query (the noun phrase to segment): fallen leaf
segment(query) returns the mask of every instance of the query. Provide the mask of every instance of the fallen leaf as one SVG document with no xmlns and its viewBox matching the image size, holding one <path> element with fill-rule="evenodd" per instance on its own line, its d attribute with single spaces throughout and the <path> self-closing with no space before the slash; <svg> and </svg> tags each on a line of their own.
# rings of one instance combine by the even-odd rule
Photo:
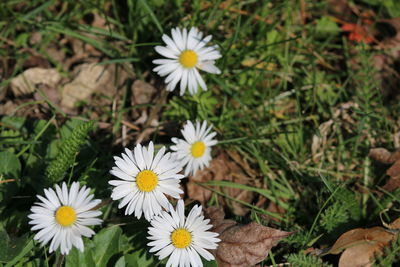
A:
<svg viewBox="0 0 400 267">
<path fill-rule="evenodd" d="M 135 80 L 131 87 L 131 106 L 135 105 L 148 104 L 156 101 L 157 89 L 152 85 L 144 81 L 140 80 Z M 131 111 L 131 117 L 135 119 L 134 124 L 144 124 L 147 122 L 150 110 L 150 108 L 146 106 L 142 107 L 133 109 Z"/>
<path fill-rule="evenodd" d="M 366 42 L 364 43 L 368 44 L 374 41 L 369 25 L 362 25 L 351 23 L 344 23 L 341 28 L 344 31 L 349 33 L 348 39 L 351 41 L 362 42 Z"/>
<path fill-rule="evenodd" d="M 394 230 L 400 230 L 400 218 L 397 219 L 386 227 L 389 229 Z"/>
<path fill-rule="evenodd" d="M 11 112 L 14 112 L 18 106 L 15 102 L 16 101 L 9 100 L 5 103 L 0 105 L 0 115 L 9 115 L 13 113 Z"/>
<path fill-rule="evenodd" d="M 338 254 L 343 252 L 339 260 L 339 267 L 359 267 L 372 266 L 375 255 L 382 255 L 384 247 L 389 246 L 390 242 L 397 238 L 397 233 L 393 229 L 400 226 L 400 218 L 388 225 L 389 230 L 382 227 L 362 228 L 358 228 L 348 231 L 341 235 L 330 249 L 323 254 Z"/>
<path fill-rule="evenodd" d="M 114 97 L 117 91 L 117 87 L 122 84 L 126 77 L 125 71 L 121 73 L 118 81 L 115 81 L 115 76 L 116 66 L 111 64 L 109 65 L 99 65 L 96 63 L 86 63 L 78 66 L 76 70 L 77 75 L 74 80 L 64 85 L 62 92 L 62 96 L 61 105 L 68 109 L 72 109 L 77 101 L 86 100 L 94 93 L 100 93 L 112 98 Z"/>
<path fill-rule="evenodd" d="M 328 254 L 337 254 L 350 247 L 365 243 L 371 243 L 388 245 L 388 244 L 394 237 L 393 233 L 388 232 L 385 228 L 376 226 L 378 227 L 366 228 L 367 229 L 362 228 L 358 228 L 348 231 L 341 235 L 329 251 Z"/>
<path fill-rule="evenodd" d="M 61 76 L 56 69 L 31 68 L 25 71 L 11 80 L 11 89 L 13 93 L 16 97 L 32 93 L 35 91 L 36 86 L 41 85 L 39 84 L 45 85 L 51 88 L 55 88 L 60 81 L 62 77 Z"/>
<path fill-rule="evenodd" d="M 231 220 L 225 220 L 223 211 L 221 208 L 211 207 L 206 210 L 206 214 L 213 225 L 212 231 L 219 233 L 221 241 L 215 253 L 218 264 L 221 267 L 227 266 L 232 267 L 252 266 L 263 260 L 267 257 L 269 251 L 282 239 L 293 233 L 287 232 L 260 225 L 256 222 L 252 222 L 246 225 L 239 225 L 235 222 Z"/>
<path fill-rule="evenodd" d="M 360 245 L 349 248 L 344 251 L 339 260 L 339 267 L 368 267 L 372 266 L 371 259 L 374 255 L 376 253 L 380 252 L 382 248 L 381 247 L 374 244 L 371 244 L 365 243 Z"/>
<path fill-rule="evenodd" d="M 394 152 L 389 152 L 387 149 L 383 148 L 374 148 L 369 151 L 369 156 L 373 159 L 384 164 L 391 164 L 400 159 L 400 150 L 398 150 Z"/>
<path fill-rule="evenodd" d="M 250 166 L 246 160 L 237 152 L 232 150 L 227 150 L 229 151 L 226 151 L 230 158 L 234 161 L 244 170 L 246 174 L 253 178 L 254 178 L 257 176 L 257 172 L 251 167 Z"/>
<path fill-rule="evenodd" d="M 189 198 L 197 200 L 205 205 L 212 195 L 211 191 L 197 184 L 210 181 L 231 181 L 240 184 L 251 185 L 251 181 L 240 166 L 233 161 L 229 159 L 226 153 L 221 153 L 211 161 L 209 167 L 195 173 L 195 175 L 190 177 L 187 186 L 187 191 Z M 226 187 L 222 187 L 220 191 L 230 196 L 241 201 L 249 203 L 253 200 L 254 196 L 253 192 L 236 188 Z M 249 211 L 247 207 L 238 202 L 227 199 L 221 197 L 220 199 L 222 203 L 227 203 L 235 215 L 243 216 Z"/>
<path fill-rule="evenodd" d="M 150 103 L 157 91 L 155 87 L 148 83 L 144 81 L 140 80 L 136 80 L 132 85 L 131 89 L 132 93 L 132 104 L 146 104 Z"/>
<path fill-rule="evenodd" d="M 394 152 L 390 152 L 387 150 L 383 148 L 375 148 L 370 150 L 369 155 L 369 156 L 375 160 L 384 164 L 393 164 L 386 172 L 387 175 L 391 177 L 389 179 L 387 182 L 382 188 L 387 191 L 391 192 L 395 190 L 400 187 L 400 150 L 398 150 Z"/>
</svg>

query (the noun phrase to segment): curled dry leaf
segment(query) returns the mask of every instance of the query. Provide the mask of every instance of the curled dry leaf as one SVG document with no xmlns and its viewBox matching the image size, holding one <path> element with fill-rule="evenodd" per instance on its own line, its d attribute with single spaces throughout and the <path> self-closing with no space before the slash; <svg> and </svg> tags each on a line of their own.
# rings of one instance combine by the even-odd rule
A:
<svg viewBox="0 0 400 267">
<path fill-rule="evenodd" d="M 339 238 L 328 252 L 330 254 L 337 254 L 341 252 L 345 249 L 350 248 L 356 246 L 360 244 L 367 243 L 382 244 L 387 245 L 389 241 L 393 240 L 394 234 L 381 227 L 373 227 L 371 228 L 357 228 L 344 233 Z"/>
<path fill-rule="evenodd" d="M 257 223 L 253 222 L 246 225 L 239 225 L 235 222 L 231 220 L 225 220 L 223 211 L 221 208 L 211 207 L 206 210 L 206 216 L 210 218 L 213 227 L 210 231 L 219 232 L 221 241 L 215 253 L 218 264 L 221 267 L 227 266 L 232 267 L 252 266 L 265 259 L 269 251 L 273 247 L 282 239 L 293 233 L 287 232 L 263 226 Z"/>
<path fill-rule="evenodd" d="M 390 152 L 384 148 L 374 148 L 369 151 L 369 156 L 375 160 L 384 164 L 391 164 L 395 162 L 400 159 L 400 150 L 394 152 Z"/>
<path fill-rule="evenodd" d="M 386 226 L 386 225 L 384 226 L 391 230 L 400 230 L 400 218 L 397 219 L 393 222 Z"/>
<path fill-rule="evenodd" d="M 30 68 L 25 71 L 11 80 L 11 89 L 13 93 L 16 97 L 32 93 L 35 91 L 36 86 L 40 85 L 44 85 L 55 90 L 55 88 L 60 81 L 62 77 L 57 71 L 56 69 L 34 68 Z"/>
<path fill-rule="evenodd" d="M 190 177 L 189 182 L 187 186 L 187 190 L 189 198 L 200 201 L 204 205 L 211 198 L 212 192 L 209 190 L 197 184 L 210 181 L 231 181 L 240 184 L 251 185 L 251 181 L 240 166 L 235 162 L 229 159 L 226 153 L 221 153 L 210 162 L 210 166 L 202 170 L 197 172 L 194 176 Z M 249 203 L 253 200 L 254 196 L 253 192 L 236 188 L 222 187 L 221 190 L 226 194 L 241 201 Z M 234 214 L 242 216 L 248 212 L 248 208 L 237 202 L 221 198 L 222 203 L 226 202 Z"/>
<path fill-rule="evenodd" d="M 400 218 L 388 225 L 389 230 L 382 227 L 362 228 L 357 228 L 349 231 L 341 235 L 335 243 L 325 254 L 338 254 L 343 251 L 339 261 L 339 267 L 361 267 L 372 266 L 375 256 L 382 254 L 383 249 L 389 245 L 391 241 L 395 240 L 397 237 L 397 232 L 392 230 L 397 230 L 400 226 Z"/>
<path fill-rule="evenodd" d="M 386 174 L 391 177 L 388 181 L 382 188 L 387 191 L 391 192 L 395 190 L 400 187 L 400 150 L 398 150 L 394 152 L 390 152 L 387 150 L 383 148 L 375 148 L 370 150 L 369 155 L 369 156 L 375 160 L 384 164 L 393 164 L 386 172 Z"/>
</svg>

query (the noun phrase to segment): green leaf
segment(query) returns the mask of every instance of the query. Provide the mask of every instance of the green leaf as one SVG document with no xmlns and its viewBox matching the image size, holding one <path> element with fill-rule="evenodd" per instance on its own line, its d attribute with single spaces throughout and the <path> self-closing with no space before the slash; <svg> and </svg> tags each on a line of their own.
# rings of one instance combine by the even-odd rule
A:
<svg viewBox="0 0 400 267">
<path fill-rule="evenodd" d="M 120 251 L 120 239 L 122 231 L 120 227 L 112 227 L 101 230 L 98 234 L 96 234 L 93 240 L 94 246 L 93 252 L 93 256 L 96 266 L 106 266 L 108 261 L 112 256 Z"/>
<path fill-rule="evenodd" d="M 24 256 L 33 248 L 33 241 L 28 239 L 28 235 L 27 234 L 21 237 L 17 238 L 10 238 L 4 228 L 0 228 L 0 262 L 5 263 L 10 263 L 7 265 L 11 266 L 18 262 Z"/>
<path fill-rule="evenodd" d="M 123 255 L 122 258 L 121 256 L 117 262 L 116 261 L 115 267 L 125 267 L 126 265 L 125 258 Z"/>
<path fill-rule="evenodd" d="M 397 0 L 385 0 L 384 3 L 384 4 L 388 11 L 391 16 L 391 17 L 395 18 L 400 16 L 400 2 Z"/>
<path fill-rule="evenodd" d="M 206 267 L 218 267 L 217 262 L 215 260 L 211 261 L 207 261 L 203 259 L 203 266 Z"/>
<path fill-rule="evenodd" d="M 23 259 L 25 255 L 26 255 L 33 249 L 34 245 L 34 244 L 33 240 L 29 240 L 29 241 L 25 246 L 12 260 L 8 262 L 5 266 L 6 267 L 16 266 L 17 263 L 19 263 L 23 266 L 26 266 Z"/>
<path fill-rule="evenodd" d="M 17 47 L 27 47 L 30 35 L 27 33 L 23 33 L 19 34 L 15 40 L 15 43 Z"/>
<path fill-rule="evenodd" d="M 93 258 L 92 248 L 93 246 L 92 241 L 88 240 L 84 245 L 84 253 L 80 252 L 77 248 L 73 247 L 70 252 L 66 257 L 66 267 L 94 267 L 96 266 Z"/>
<path fill-rule="evenodd" d="M 104 267 L 109 266 L 109 262 L 110 258 L 116 254 L 121 252 L 120 240 L 122 232 L 121 228 L 114 226 L 102 230 L 94 236 L 93 240 L 86 239 L 84 243 L 84 253 L 80 252 L 80 251 L 74 247 L 66 257 L 66 267 Z M 112 264 L 113 266 L 116 264 Z"/>
<path fill-rule="evenodd" d="M 131 254 L 126 254 L 124 257 L 125 266 L 132 267 L 141 267 L 154 266 L 155 264 L 155 260 L 153 257 L 146 255 L 146 250 L 138 250 Z M 119 259 L 118 263 L 120 261 Z"/>
<path fill-rule="evenodd" d="M 316 31 L 319 36 L 324 37 L 324 36 L 338 34 L 340 31 L 340 29 L 336 23 L 331 18 L 327 16 L 324 16 L 317 20 Z"/>
<path fill-rule="evenodd" d="M 0 177 L 2 176 L 6 178 L 7 179 L 15 178 L 19 178 L 21 169 L 21 165 L 19 160 L 16 156 L 16 155 L 12 153 L 7 151 L 2 151 L 4 152 L 0 152 Z"/>
<path fill-rule="evenodd" d="M 21 130 L 25 122 L 26 118 L 18 117 L 8 116 L 6 116 L 2 118 L 1 121 L 3 124 L 12 128 L 15 130 Z"/>
</svg>

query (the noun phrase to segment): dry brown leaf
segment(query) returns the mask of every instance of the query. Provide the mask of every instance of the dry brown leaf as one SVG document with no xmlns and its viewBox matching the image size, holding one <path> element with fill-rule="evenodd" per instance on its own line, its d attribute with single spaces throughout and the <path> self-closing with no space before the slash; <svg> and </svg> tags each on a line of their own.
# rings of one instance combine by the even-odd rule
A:
<svg viewBox="0 0 400 267">
<path fill-rule="evenodd" d="M 78 66 L 76 70 L 78 74 L 73 81 L 64 85 L 62 95 L 61 105 L 68 109 L 72 109 L 77 101 L 86 100 L 95 92 L 103 94 L 112 97 L 116 94 L 117 88 L 125 80 L 126 76 L 125 72 L 121 72 L 118 81 L 115 81 L 115 77 L 116 65 L 99 65 L 95 63 L 87 63 Z"/>
<path fill-rule="evenodd" d="M 374 148 L 369 151 L 369 156 L 375 160 L 384 164 L 391 164 L 400 159 L 400 150 L 393 152 L 393 153 L 384 148 Z"/>
<path fill-rule="evenodd" d="M 387 191 L 391 192 L 395 190 L 400 187 L 400 150 L 398 150 L 394 152 L 390 152 L 387 150 L 383 148 L 375 148 L 370 150 L 369 155 L 372 158 L 379 162 L 386 164 L 394 164 L 387 170 L 386 174 L 391 177 L 388 181 L 382 188 Z"/>
<path fill-rule="evenodd" d="M 228 151 L 226 151 L 230 158 L 236 162 L 246 173 L 248 175 L 253 178 L 257 177 L 257 173 L 239 153 L 235 151 L 231 150 Z"/>
<path fill-rule="evenodd" d="M 397 219 L 386 227 L 389 229 L 394 230 L 400 230 L 400 218 Z"/>
<path fill-rule="evenodd" d="M 8 100 L 7 102 L 1 105 L 0 106 L 0 115 L 11 115 L 13 111 L 15 111 L 18 105 L 14 102 L 16 101 Z"/>
<path fill-rule="evenodd" d="M 152 85 L 148 83 L 141 80 L 135 80 L 131 87 L 131 104 L 134 105 L 147 104 L 151 103 L 156 102 L 157 89 Z M 131 114 L 131 118 L 135 118 L 134 124 L 136 125 L 140 124 L 141 125 L 145 125 L 149 118 L 149 113 L 151 112 L 151 108 L 147 107 L 132 109 Z M 158 125 L 158 116 L 154 117 L 156 118 L 152 118 L 152 121 L 150 121 L 149 125 L 155 127 Z M 147 138 L 147 134 L 146 136 L 145 138 Z"/>
<path fill-rule="evenodd" d="M 213 192 L 195 183 L 201 183 L 209 181 L 231 181 L 240 184 L 251 185 L 251 181 L 240 166 L 233 161 L 231 161 L 225 153 L 221 153 L 211 161 L 209 167 L 195 173 L 195 175 L 190 177 L 187 187 L 187 191 L 189 198 L 200 201 L 204 205 L 211 197 L 212 193 Z M 254 193 L 247 190 L 243 190 L 235 188 L 225 187 L 221 187 L 222 192 L 234 198 L 244 202 L 250 203 L 254 197 Z M 248 212 L 248 208 L 238 202 L 220 198 L 222 203 L 226 202 L 234 214 L 242 216 Z"/>
<path fill-rule="evenodd" d="M 140 80 L 136 80 L 132 85 L 131 89 L 132 93 L 132 101 L 130 101 L 134 104 L 146 104 L 150 103 L 157 91 L 155 87 L 148 83 L 144 81 Z"/>
<path fill-rule="evenodd" d="M 57 71 L 56 69 L 32 68 L 25 71 L 21 74 L 11 80 L 11 89 L 13 93 L 16 97 L 23 95 L 29 94 L 34 92 L 36 87 L 37 86 L 42 84 L 52 88 L 55 88 L 60 81 L 62 77 Z"/>
<path fill-rule="evenodd" d="M 349 231 L 341 235 L 335 243 L 326 254 L 338 254 L 343 251 L 339 261 L 339 267 L 347 267 L 352 266 L 356 267 L 367 266 L 371 266 L 375 255 L 382 253 L 384 247 L 388 246 L 392 240 L 396 238 L 396 234 L 382 227 L 373 227 L 371 228 L 357 228 Z M 393 227 L 397 227 L 399 223 L 399 219 L 389 225 Z"/>
<path fill-rule="evenodd" d="M 227 266 L 232 267 L 252 266 L 265 259 L 269 251 L 273 247 L 282 239 L 288 236 L 292 233 L 279 230 L 268 227 L 252 222 L 246 225 L 239 225 L 235 222 L 231 220 L 224 220 L 224 213 L 221 208 L 211 207 L 206 210 L 206 213 L 210 219 L 213 226 L 211 230 L 220 234 L 221 241 L 215 253 L 218 264 L 221 267 Z"/>
<path fill-rule="evenodd" d="M 394 237 L 393 233 L 388 232 L 385 228 L 381 227 L 373 227 L 371 228 L 357 228 L 349 231 L 341 235 L 329 251 L 328 253 L 333 254 L 337 254 L 345 249 L 361 244 L 366 243 L 370 243 L 370 244 L 374 243 L 379 245 L 380 244 L 388 245 L 393 238 Z"/>
<path fill-rule="evenodd" d="M 381 247 L 374 244 L 363 243 L 363 244 L 346 249 L 341 256 L 339 260 L 339 267 L 368 267 L 372 266 L 371 259 L 374 255 L 376 253 L 380 251 Z"/>
</svg>

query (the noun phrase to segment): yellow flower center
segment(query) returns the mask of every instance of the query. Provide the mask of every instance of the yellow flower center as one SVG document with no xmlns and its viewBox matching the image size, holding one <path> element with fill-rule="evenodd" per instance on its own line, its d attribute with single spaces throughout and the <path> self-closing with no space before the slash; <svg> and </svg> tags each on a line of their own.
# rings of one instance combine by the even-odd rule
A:
<svg viewBox="0 0 400 267">
<path fill-rule="evenodd" d="M 188 247 L 191 243 L 192 239 L 192 235 L 185 229 L 181 228 L 178 228 L 172 232 L 171 237 L 172 244 L 177 248 L 184 248 Z"/>
<path fill-rule="evenodd" d="M 136 183 L 140 191 L 145 192 L 150 192 L 154 190 L 158 183 L 158 178 L 156 174 L 153 171 L 149 170 L 142 170 L 136 177 Z"/>
<path fill-rule="evenodd" d="M 198 58 L 197 54 L 192 50 L 186 50 L 182 52 L 179 58 L 179 61 L 183 67 L 187 68 L 191 68 L 195 66 L 197 64 Z"/>
<path fill-rule="evenodd" d="M 201 141 L 196 141 L 198 142 L 193 143 L 191 147 L 191 153 L 193 157 L 197 158 L 203 156 L 204 153 L 206 148 L 205 144 Z"/>
<path fill-rule="evenodd" d="M 60 206 L 62 207 L 58 208 L 55 214 L 55 219 L 58 224 L 64 227 L 67 227 L 71 225 L 75 222 L 77 218 L 75 210 L 72 207 L 68 206 Z"/>
</svg>

